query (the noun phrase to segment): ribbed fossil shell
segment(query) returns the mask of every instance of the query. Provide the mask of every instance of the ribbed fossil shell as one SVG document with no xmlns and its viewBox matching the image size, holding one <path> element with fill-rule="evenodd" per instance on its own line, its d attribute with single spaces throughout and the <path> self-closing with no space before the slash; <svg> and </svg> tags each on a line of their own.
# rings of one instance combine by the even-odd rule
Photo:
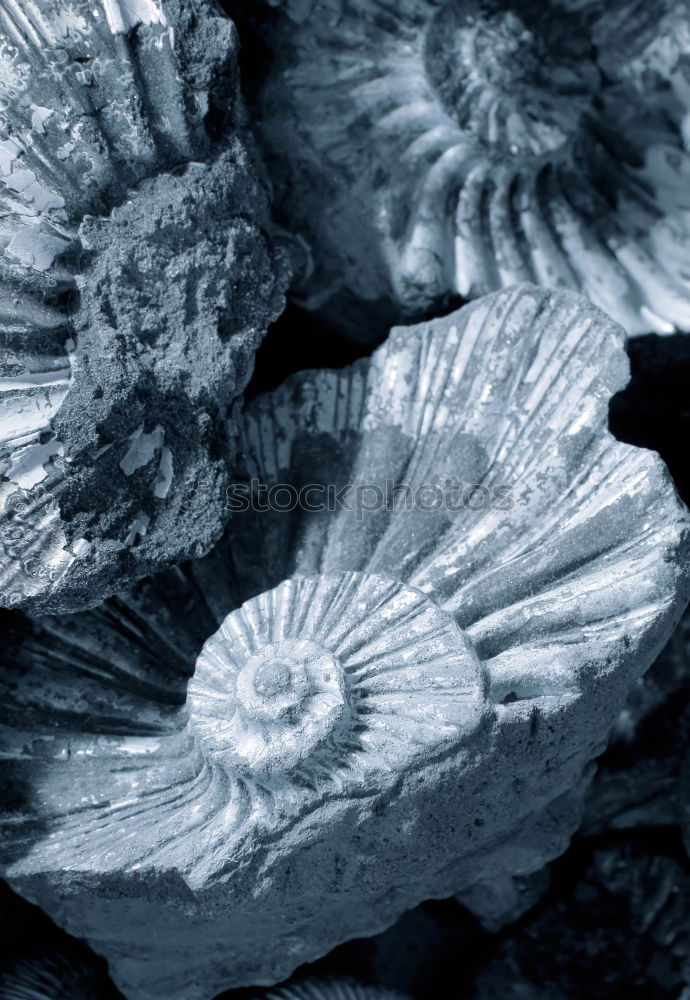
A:
<svg viewBox="0 0 690 1000">
<path fill-rule="evenodd" d="M 236 511 L 222 542 L 206 557 L 143 584 L 95 611 L 38 621 L 14 614 L 7 623 L 0 714 L 7 781 L 23 790 L 0 832 L 10 883 L 106 958 L 115 981 L 130 999 L 199 1000 L 232 985 L 275 983 L 346 938 L 375 933 L 422 899 L 462 892 L 481 881 L 534 870 L 559 851 L 575 823 L 589 762 L 601 751 L 629 688 L 666 640 L 687 597 L 687 516 L 657 455 L 616 442 L 606 430 L 609 398 L 627 379 L 623 334 L 579 296 L 524 286 L 485 298 L 449 317 L 395 332 L 374 355 L 345 370 L 303 372 L 248 407 L 241 436 L 248 474 L 270 485 L 385 483 L 428 490 L 452 477 L 474 484 L 487 504 L 405 510 L 404 499 L 387 510 Z"/>
<path fill-rule="evenodd" d="M 0 882 L 0 997 L 4 1000 L 122 1000 L 122 996 L 108 979 L 105 961 L 93 955 L 85 945 L 72 939 L 52 924 L 48 917 L 12 892 L 4 882 Z M 7 807 L 7 801 L 3 799 L 3 809 Z"/>
<path fill-rule="evenodd" d="M 366 985 L 351 979 L 324 979 L 312 978 L 298 981 L 257 995 L 258 1000 L 259 996 L 264 1000 L 403 1000 L 401 995 L 376 986 Z"/>
<path fill-rule="evenodd" d="M 26 958 L 19 958 L 0 966 L 0 994 L 4 1000 L 86 1000 L 103 1000 L 120 996 L 108 983 L 104 974 L 85 964 L 78 958 L 67 953 L 45 952 Z"/>
<path fill-rule="evenodd" d="M 252 98 L 256 128 L 275 185 L 279 221 L 312 247 L 313 269 L 294 290 L 299 299 L 359 340 L 382 334 L 381 323 L 419 318 L 458 296 L 471 297 L 520 281 L 581 290 L 632 333 L 690 329 L 690 201 L 688 195 L 690 172 L 690 17 L 686 3 L 667 0 L 652 5 L 630 0 L 405 0 L 396 4 L 386 0 L 267 0 L 280 11 L 258 17 L 256 3 L 228 5 L 246 9 L 262 45 L 270 45 L 269 73 L 256 82 Z"/>
<path fill-rule="evenodd" d="M 271 258 L 260 228 L 265 204 L 238 121 L 235 26 L 208 0 L 45 0 L 6 0 L 0 11 L 0 474 L 0 605 L 51 610 L 84 608 L 173 560 L 203 553 L 222 532 L 223 512 L 216 508 L 194 518 L 185 508 L 185 497 L 200 478 L 222 487 L 227 475 L 221 456 L 234 451 L 234 425 L 223 426 L 251 371 L 254 351 L 280 303 Z"/>
<path fill-rule="evenodd" d="M 314 788 L 332 777 L 341 790 L 385 783 L 385 771 L 399 778 L 424 753 L 477 727 L 484 709 L 483 684 L 479 662 L 453 619 L 418 592 L 390 580 L 369 575 L 347 574 L 291 579 L 247 603 L 228 617 L 202 649 L 188 692 L 188 707 L 210 756 L 230 771 L 271 780 L 292 771 Z M 407 637 L 400 626 L 406 622 Z"/>
</svg>

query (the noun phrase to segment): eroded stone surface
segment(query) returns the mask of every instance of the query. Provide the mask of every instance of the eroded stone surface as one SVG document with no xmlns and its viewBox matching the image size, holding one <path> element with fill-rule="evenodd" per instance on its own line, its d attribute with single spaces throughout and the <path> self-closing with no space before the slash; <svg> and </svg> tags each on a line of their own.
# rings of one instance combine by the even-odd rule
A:
<svg viewBox="0 0 690 1000">
<path fill-rule="evenodd" d="M 376 933 L 423 899 L 468 893 L 480 883 L 526 875 L 563 850 L 577 819 L 591 760 L 602 751 L 631 686 L 664 644 L 688 596 L 687 516 L 658 457 L 615 441 L 607 430 L 608 401 L 628 374 L 622 332 L 578 296 L 521 286 L 419 327 L 397 329 L 373 357 L 341 371 L 303 372 L 247 408 L 240 438 L 248 476 L 269 485 L 398 484 L 398 501 L 373 511 L 363 501 L 348 509 L 236 510 L 224 539 L 207 557 L 143 584 L 92 612 L 36 621 L 15 614 L 7 624 L 1 735 L 5 777 L 19 791 L 0 831 L 6 870 L 13 886 L 107 958 L 114 980 L 130 999 L 200 1000 L 228 986 L 274 983 L 347 938 Z M 475 502 L 457 497 L 447 480 L 473 484 Z M 443 502 L 429 506 L 422 497 L 440 488 Z"/>
<path fill-rule="evenodd" d="M 237 81 L 237 39 L 233 24 L 212 1 L 173 0 L 43 3 L 8 0 L 0 21 L 0 199 L 2 204 L 0 282 L 4 304 L 0 326 L 0 534 L 0 604 L 55 612 L 93 605 L 137 579 L 180 559 L 203 554 L 220 535 L 227 513 L 221 503 L 191 512 L 185 500 L 200 482 L 223 492 L 237 443 L 233 407 L 250 377 L 256 347 L 282 305 L 275 258 L 263 234 L 265 203 L 244 132 Z"/>
<path fill-rule="evenodd" d="M 582 831 L 588 834 L 597 834 L 616 829 L 674 826 L 686 822 L 690 796 L 684 764 L 690 744 L 690 615 L 686 612 L 666 647 L 648 672 L 637 681 L 615 726 L 606 752 L 597 763 L 597 772 L 587 799 Z"/>
<path fill-rule="evenodd" d="M 633 333 L 690 329 L 688 178 L 690 174 L 689 20 L 687 4 L 668 0 L 650 7 L 628 0 L 574 3 L 536 0 L 404 0 L 393 7 L 387 0 L 268 0 L 262 4 L 227 0 L 228 9 L 243 11 L 256 33 L 257 82 L 250 90 L 259 139 L 275 186 L 279 221 L 312 249 L 293 294 L 355 339 L 379 338 L 391 322 L 417 319 L 452 304 L 458 296 L 471 297 L 524 280 L 580 290 Z"/>
</svg>

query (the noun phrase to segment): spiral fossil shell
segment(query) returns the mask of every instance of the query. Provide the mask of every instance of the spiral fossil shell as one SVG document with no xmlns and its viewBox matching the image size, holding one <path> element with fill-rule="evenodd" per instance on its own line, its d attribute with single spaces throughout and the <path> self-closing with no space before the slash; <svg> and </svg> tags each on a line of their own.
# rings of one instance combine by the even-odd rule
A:
<svg viewBox="0 0 690 1000">
<path fill-rule="evenodd" d="M 520 281 L 580 290 L 632 333 L 690 329 L 690 281 L 687 264 L 690 241 L 690 90 L 689 85 L 690 21 L 687 4 L 666 0 L 652 6 L 629 0 L 572 2 L 524 0 L 283 0 L 261 18 L 254 3 L 241 5 L 272 54 L 268 73 L 252 90 L 257 133 L 275 185 L 279 220 L 313 247 L 314 272 L 294 288 L 297 298 L 357 339 L 382 335 L 386 322 L 417 319 L 460 296 L 471 298 Z"/>
<path fill-rule="evenodd" d="M 480 664 L 455 622 L 420 593 L 395 582 L 366 574 L 342 574 L 290 580 L 244 604 L 203 647 L 189 689 L 189 709 L 212 757 L 236 772 L 269 777 L 296 769 L 316 787 L 333 769 L 341 786 L 353 776 L 360 787 L 385 781 L 384 772 L 404 773 L 424 751 L 475 728 L 484 710 L 483 683 Z M 410 629 L 408 644 L 402 643 L 401 621 Z M 352 619 L 349 609 L 356 609 L 356 621 Z"/>
<path fill-rule="evenodd" d="M 230 409 L 248 381 L 254 353 L 268 322 L 277 314 L 280 296 L 271 255 L 261 231 L 264 203 L 239 121 L 235 29 L 211 1 L 161 0 L 7 0 L 0 11 L 0 570 L 0 605 L 53 611 L 87 606 L 174 560 L 203 553 L 222 532 L 221 508 L 192 517 L 185 508 L 185 497 L 200 478 L 219 486 L 227 475 L 221 455 L 233 456 L 235 431 Z"/>
<path fill-rule="evenodd" d="M 228 986 L 275 983 L 346 938 L 373 933 L 423 899 L 461 893 L 488 879 L 533 870 L 561 849 L 576 820 L 591 760 L 600 753 L 632 682 L 649 665 L 674 626 L 688 593 L 688 519 L 657 455 L 616 442 L 606 430 L 609 399 L 628 377 L 622 332 L 578 295 L 526 286 L 490 295 L 446 318 L 394 332 L 372 357 L 340 371 L 305 371 L 249 405 L 240 436 L 247 474 L 270 486 L 382 484 L 428 490 L 455 476 L 487 491 L 490 504 L 407 509 L 404 499 L 380 508 L 240 511 L 210 555 L 146 582 L 95 610 L 61 618 L 12 615 L 6 627 L 0 735 L 6 780 L 25 791 L 0 826 L 0 843 L 10 884 L 107 958 L 115 983 L 132 999 L 198 1000 Z"/>
</svg>

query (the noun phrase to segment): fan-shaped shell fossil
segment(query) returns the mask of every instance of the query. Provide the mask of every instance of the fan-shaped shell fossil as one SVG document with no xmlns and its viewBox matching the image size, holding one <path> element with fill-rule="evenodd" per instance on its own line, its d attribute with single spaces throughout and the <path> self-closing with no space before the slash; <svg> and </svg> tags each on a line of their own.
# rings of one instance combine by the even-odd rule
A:
<svg viewBox="0 0 690 1000">
<path fill-rule="evenodd" d="M 579 289 L 633 333 L 690 329 L 689 216 L 690 138 L 690 19 L 686 3 L 664 0 L 652 7 L 629 0 L 545 0 L 306 0 L 268 1 L 280 10 L 259 20 L 260 45 L 271 45 L 269 73 L 256 83 L 253 104 L 256 129 L 275 185 L 279 220 L 312 247 L 312 270 L 294 290 L 298 298 L 358 339 L 385 332 L 385 322 L 417 319 L 459 296 L 471 297 L 521 281 Z M 254 16 L 258 5 L 238 3 Z"/>
<path fill-rule="evenodd" d="M 0 11 L 0 602 L 3 606 L 71 610 L 97 601 L 172 560 L 202 554 L 222 532 L 222 509 L 188 512 L 185 499 L 202 480 L 210 490 L 226 481 L 224 454 L 234 451 L 234 425 L 223 426 L 252 369 L 253 355 L 269 320 L 276 315 L 280 298 L 261 224 L 265 204 L 239 123 L 235 28 L 210 0 L 191 3 L 178 0 L 7 0 Z"/>
<path fill-rule="evenodd" d="M 455 894 L 490 878 L 535 868 L 561 849 L 590 760 L 600 752 L 629 688 L 666 640 L 687 596 L 687 516 L 657 455 L 616 442 L 606 430 L 608 401 L 627 378 L 623 333 L 578 296 L 525 286 L 489 296 L 440 321 L 396 331 L 372 357 L 340 371 L 305 371 L 247 408 L 241 442 L 249 476 L 260 475 L 267 489 L 378 487 L 390 478 L 401 491 L 394 504 L 319 507 L 236 512 L 222 542 L 206 557 L 148 582 L 93 612 L 32 621 L 16 614 L 7 625 L 0 708 L 6 776 L 26 791 L 0 828 L 11 884 L 108 959 L 112 976 L 128 997 L 195 1000 L 236 984 L 271 984 L 348 937 L 374 933 L 424 898 Z M 448 479 L 468 481 L 488 503 L 457 503 Z M 445 505 L 421 500 L 442 483 Z"/>
</svg>

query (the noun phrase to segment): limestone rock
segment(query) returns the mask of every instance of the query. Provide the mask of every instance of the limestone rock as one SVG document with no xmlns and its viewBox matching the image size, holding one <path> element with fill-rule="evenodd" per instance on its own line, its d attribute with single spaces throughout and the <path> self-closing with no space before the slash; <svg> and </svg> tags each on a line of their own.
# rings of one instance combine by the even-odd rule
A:
<svg viewBox="0 0 690 1000">
<path fill-rule="evenodd" d="M 357 339 L 379 338 L 391 322 L 416 320 L 451 305 L 459 296 L 470 298 L 521 281 L 581 290 L 631 332 L 690 330 L 690 284 L 686 268 L 690 241 L 690 74 L 690 19 L 687 3 L 667 0 L 651 5 L 629 0 L 401 0 L 243 0 L 227 0 L 229 9 L 242 11 L 256 34 L 258 77 L 250 91 L 256 129 L 275 188 L 278 219 L 309 250 L 294 297 Z"/>
<path fill-rule="evenodd" d="M 527 875 L 562 850 L 577 820 L 581 790 L 631 687 L 667 639 L 688 596 L 688 518 L 657 455 L 616 442 L 607 430 L 608 402 L 628 373 L 622 332 L 578 295 L 523 286 L 487 297 L 429 325 L 397 329 L 373 356 L 343 370 L 303 372 L 247 408 L 240 438 L 248 478 L 260 477 L 265 489 L 233 490 L 227 502 L 236 508 L 223 540 L 208 556 L 137 586 L 92 612 L 33 620 L 15 613 L 7 623 L 0 709 L 3 779 L 17 792 L 0 828 L 5 871 L 13 887 L 107 959 L 113 979 L 130 1000 L 203 1000 L 224 987 L 274 984 L 345 939 L 375 933 L 422 900 L 462 893 L 492 878 Z M 368 486 L 348 498 L 352 509 L 317 505 L 319 487 Z M 301 489 L 317 490 L 290 511 L 274 487 Z"/>
<path fill-rule="evenodd" d="M 496 932 L 524 916 L 539 900 L 550 886 L 550 873 L 548 868 L 543 868 L 529 875 L 499 876 L 477 884 L 466 893 L 457 895 L 457 901 L 466 906 L 479 918 L 483 927 L 490 932 Z"/>
<path fill-rule="evenodd" d="M 281 306 L 280 281 L 262 229 L 266 208 L 244 129 L 237 74 L 237 36 L 232 22 L 209 0 L 7 0 L 0 12 L 0 562 L 0 605 L 49 611 L 82 609 L 174 561 L 203 554 L 220 535 L 226 514 L 221 506 L 188 512 L 185 498 L 201 479 L 223 490 L 236 446 L 233 407 L 250 377 L 255 349 Z"/>
<path fill-rule="evenodd" d="M 634 685 L 614 728 L 607 750 L 597 762 L 597 772 L 588 794 L 582 828 L 583 832 L 590 835 L 618 829 L 676 826 L 683 821 L 690 795 L 683 781 L 683 763 L 690 745 L 690 615 L 686 612 L 667 645 L 653 665 Z"/>
</svg>

